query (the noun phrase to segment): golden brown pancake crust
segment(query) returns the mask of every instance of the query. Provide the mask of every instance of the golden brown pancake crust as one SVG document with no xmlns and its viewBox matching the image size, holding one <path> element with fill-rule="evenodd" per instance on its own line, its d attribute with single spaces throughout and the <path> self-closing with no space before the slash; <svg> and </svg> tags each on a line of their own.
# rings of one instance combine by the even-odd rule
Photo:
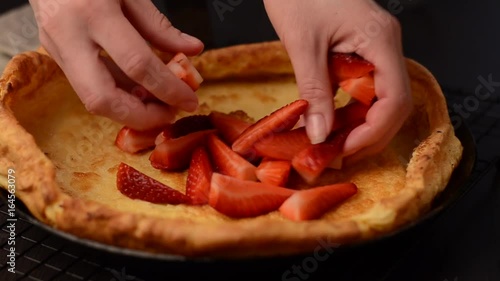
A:
<svg viewBox="0 0 500 281">
<path fill-rule="evenodd" d="M 0 162 L 0 185 L 5 188 L 8 167 L 15 169 L 17 178 L 16 196 L 22 200 L 36 218 L 53 227 L 78 236 L 122 247 L 187 256 L 213 256 L 238 257 L 284 255 L 307 252 L 316 248 L 320 239 L 334 243 L 354 243 L 380 236 L 416 219 L 428 210 L 430 203 L 446 186 L 453 170 L 461 159 L 462 147 L 455 135 L 449 117 L 444 97 L 435 79 L 424 67 L 408 58 L 407 64 L 415 107 L 411 115 L 390 146 L 380 154 L 337 171 L 330 170 L 321 177 L 321 183 L 352 181 L 358 185 L 359 193 L 320 219 L 304 222 L 291 222 L 275 212 L 255 218 L 231 219 L 206 206 L 175 206 L 154 204 L 126 198 L 116 188 L 116 167 L 122 161 L 155 178 L 183 192 L 186 173 L 166 173 L 153 169 L 148 161 L 149 153 L 130 155 L 120 151 L 112 143 L 121 126 L 105 118 L 91 115 L 84 108 L 56 63 L 41 51 L 20 54 L 11 61 L 0 80 Z M 198 93 L 202 104 L 198 113 L 208 113 L 211 109 L 226 112 L 242 109 L 256 120 L 298 97 L 292 66 L 280 42 L 268 42 L 212 50 L 192 59 L 205 80 Z"/>
</svg>

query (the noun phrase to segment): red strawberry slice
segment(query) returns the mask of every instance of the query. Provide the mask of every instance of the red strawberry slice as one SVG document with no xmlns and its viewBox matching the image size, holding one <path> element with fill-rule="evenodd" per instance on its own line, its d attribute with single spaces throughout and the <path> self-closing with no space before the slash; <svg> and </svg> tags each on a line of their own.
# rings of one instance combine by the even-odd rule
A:
<svg viewBox="0 0 500 281">
<path fill-rule="evenodd" d="M 251 154 L 253 146 L 257 141 L 260 141 L 273 136 L 274 134 L 292 129 L 298 121 L 300 117 L 308 108 L 308 101 L 301 99 L 299 99 L 277 110 L 248 127 L 236 140 L 232 145 L 232 149 L 241 155 Z"/>
<path fill-rule="evenodd" d="M 229 148 L 220 138 L 214 134 L 209 136 L 208 141 L 208 146 L 216 171 L 225 175 L 234 177 L 238 179 L 247 180 L 251 180 L 256 181 L 257 179 L 255 173 L 256 167 L 236 153 Z"/>
<path fill-rule="evenodd" d="M 214 127 L 212 124 L 208 115 L 191 115 L 179 119 L 172 124 L 168 125 L 158 136 L 156 140 L 157 145 L 163 141 L 168 139 L 177 138 L 184 136 L 191 133 L 205 130 L 214 129 Z"/>
<path fill-rule="evenodd" d="M 205 144 L 207 136 L 215 132 L 215 130 L 205 130 L 196 132 L 177 138 L 167 140 L 156 146 L 149 158 L 152 166 L 157 169 L 168 170 L 180 170 L 188 168 L 192 154 L 192 153 L 197 147 Z"/>
<path fill-rule="evenodd" d="M 262 161 L 257 168 L 256 175 L 259 181 L 264 183 L 273 185 L 278 186 L 285 186 L 288 180 L 291 169 L 291 162 L 286 160 L 275 160 L 266 158 L 262 160 Z"/>
<path fill-rule="evenodd" d="M 223 112 L 212 111 L 209 116 L 211 121 L 213 125 L 218 131 L 223 139 L 228 145 L 232 145 L 237 138 L 239 137 L 242 132 L 248 128 L 252 124 L 248 122 L 243 120 L 242 120 L 234 115 L 222 113 Z"/>
<path fill-rule="evenodd" d="M 353 124 L 361 124 L 365 121 L 367 113 L 370 107 L 360 102 L 353 102 L 341 108 L 335 109 L 335 117 L 333 126 L 332 131 L 335 131 L 342 128 L 349 126 Z"/>
<path fill-rule="evenodd" d="M 340 53 L 336 53 L 331 56 L 329 63 L 329 69 L 331 78 L 333 83 L 338 83 L 345 80 L 349 79 L 356 78 L 366 75 L 374 70 L 374 65 L 369 62 L 365 60 L 357 54 Z"/>
<path fill-rule="evenodd" d="M 339 86 L 353 98 L 359 101 L 368 106 L 371 105 L 375 97 L 375 92 L 374 79 L 372 75 L 366 75 L 361 77 L 345 80 L 340 82 Z"/>
<path fill-rule="evenodd" d="M 254 217 L 268 213 L 277 210 L 284 201 L 296 191 L 291 189 L 280 187 L 258 182 L 240 180 L 233 177 L 222 175 L 215 172 L 212 176 L 209 198 L 209 205 L 221 213 L 234 218 Z"/>
<path fill-rule="evenodd" d="M 131 199 L 137 199 L 159 204 L 170 204 L 174 205 L 187 203 L 189 199 L 186 195 L 148 176 L 128 165 L 124 163 L 120 163 L 117 173 L 117 187 L 120 192 Z"/>
<path fill-rule="evenodd" d="M 155 139 L 158 134 L 162 129 L 161 128 L 144 131 L 138 131 L 125 126 L 118 133 L 115 140 L 115 145 L 124 152 L 133 153 L 133 154 L 151 148 L 155 146 Z"/>
<path fill-rule="evenodd" d="M 208 203 L 208 199 L 210 187 L 211 177 L 213 172 L 212 165 L 205 147 L 201 146 L 196 148 L 192 155 L 186 183 L 186 194 L 190 199 L 190 203 L 193 205 L 203 205 Z"/>
<path fill-rule="evenodd" d="M 155 139 L 155 145 L 157 146 L 163 142 L 170 139 L 173 139 L 172 133 L 172 129 L 171 128 L 173 124 L 169 124 L 159 133 Z"/>
<path fill-rule="evenodd" d="M 201 75 L 191 63 L 189 59 L 182 53 L 177 53 L 166 65 L 172 73 L 182 80 L 188 85 L 189 85 L 193 91 L 199 90 L 200 84 L 204 81 Z"/>
<path fill-rule="evenodd" d="M 292 166 L 308 184 L 313 184 L 320 175 L 342 152 L 344 142 L 351 131 L 353 127 L 348 127 L 350 128 L 340 130 L 330 135 L 325 142 L 317 144 L 311 145 L 297 154 L 292 160 Z"/>
<path fill-rule="evenodd" d="M 342 203 L 357 193 L 357 186 L 352 183 L 340 183 L 338 184 L 328 185 L 319 187 L 315 187 L 310 189 L 298 191 L 287 199 L 279 208 L 280 213 L 285 217 L 291 220 L 297 221 L 310 220 L 319 218 L 328 211 Z"/>
<path fill-rule="evenodd" d="M 306 148 L 311 145 L 311 143 L 308 137 L 304 126 L 293 130 L 274 134 L 270 137 L 257 142 L 254 145 L 257 155 L 270 158 L 282 160 L 292 160 L 295 155 Z"/>
</svg>

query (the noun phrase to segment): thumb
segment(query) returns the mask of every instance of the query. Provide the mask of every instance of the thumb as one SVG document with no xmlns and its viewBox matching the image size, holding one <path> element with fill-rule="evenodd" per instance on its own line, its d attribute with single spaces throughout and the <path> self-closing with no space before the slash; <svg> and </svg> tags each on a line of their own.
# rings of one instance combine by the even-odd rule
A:
<svg viewBox="0 0 500 281">
<path fill-rule="evenodd" d="M 164 51 L 177 52 L 182 52 L 189 56 L 197 55 L 203 50 L 204 46 L 202 42 L 198 39 L 182 32 L 173 26 L 166 16 L 162 14 L 150 0 L 124 0 L 124 8 L 127 17 L 132 24 L 146 40 L 150 41 L 155 46 Z"/>
<path fill-rule="evenodd" d="M 298 43 L 293 43 L 288 46 L 287 51 L 290 57 L 294 70 L 300 97 L 309 102 L 309 106 L 304 116 L 307 135 L 313 144 L 324 142 L 329 134 L 333 125 L 334 114 L 333 93 L 332 86 L 328 72 L 328 65 L 327 61 L 328 55 L 327 43 L 320 47 L 319 44 L 312 44 L 307 40 L 302 40 L 308 42 L 304 44 Z"/>
</svg>

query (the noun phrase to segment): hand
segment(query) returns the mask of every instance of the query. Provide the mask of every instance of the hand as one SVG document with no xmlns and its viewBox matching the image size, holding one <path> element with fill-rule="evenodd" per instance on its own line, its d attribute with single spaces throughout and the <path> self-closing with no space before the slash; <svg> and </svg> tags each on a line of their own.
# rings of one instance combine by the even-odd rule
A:
<svg viewBox="0 0 500 281">
<path fill-rule="evenodd" d="M 187 55 L 197 55 L 204 49 L 202 41 L 181 32 L 173 26 L 166 17 L 157 10 L 150 0 L 30 0 L 38 23 L 41 43 L 62 69 L 88 111 L 95 114 L 102 115 L 135 129 L 144 130 L 164 125 L 172 121 L 175 116 L 176 108 L 188 111 L 196 110 L 198 100 L 194 92 L 186 84 L 176 77 L 154 53 L 146 40 L 159 50 L 172 53 L 183 52 Z M 109 56 L 103 56 L 103 49 Z M 154 96 L 153 100 L 143 98 Z"/>
<path fill-rule="evenodd" d="M 330 52 L 356 53 L 375 65 L 374 77 L 377 100 L 367 114 L 366 122 L 353 130 L 345 142 L 343 156 L 354 156 L 361 157 L 381 151 L 398 131 L 411 111 L 412 103 L 409 87 L 409 81 L 402 51 L 400 27 L 396 19 L 371 0 L 314 0 L 310 1 L 296 0 L 264 0 L 266 10 L 275 29 L 291 59 L 301 97 L 309 101 L 310 105 L 305 115 L 305 122 L 308 135 L 313 143 L 323 142 L 331 130 L 333 122 L 332 87 L 328 73 L 327 59 Z"/>
</svg>

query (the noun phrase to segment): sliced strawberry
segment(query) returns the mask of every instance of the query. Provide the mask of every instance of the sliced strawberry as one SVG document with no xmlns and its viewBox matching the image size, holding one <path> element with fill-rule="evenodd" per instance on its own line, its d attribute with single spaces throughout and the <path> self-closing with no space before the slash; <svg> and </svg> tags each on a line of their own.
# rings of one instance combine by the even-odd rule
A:
<svg viewBox="0 0 500 281">
<path fill-rule="evenodd" d="M 179 119 L 173 123 L 166 126 L 157 136 L 155 140 L 155 144 L 158 145 L 164 141 L 169 139 L 178 138 L 194 132 L 205 130 L 214 129 L 214 127 L 212 124 L 208 115 L 191 115 Z"/>
<path fill-rule="evenodd" d="M 201 146 L 196 148 L 192 155 L 186 183 L 186 194 L 190 199 L 190 203 L 194 205 L 202 205 L 208 203 L 208 198 L 209 194 L 211 177 L 213 172 L 212 165 L 205 147 Z"/>
<path fill-rule="evenodd" d="M 152 166 L 157 169 L 168 170 L 179 170 L 188 168 L 192 153 L 197 147 L 205 144 L 207 136 L 215 132 L 215 130 L 205 130 L 203 131 L 196 132 L 177 138 L 167 140 L 156 146 L 149 158 Z"/>
<path fill-rule="evenodd" d="M 164 204 L 170 204 L 174 205 L 187 203 L 189 199 L 186 195 L 148 176 L 128 165 L 124 163 L 120 163 L 117 173 L 117 187 L 120 192 L 131 199 L 137 199 L 153 203 Z"/>
<path fill-rule="evenodd" d="M 228 145 L 232 145 L 235 140 L 239 137 L 239 135 L 251 125 L 249 122 L 242 120 L 234 115 L 223 113 L 222 112 L 212 111 L 209 116 L 211 121 L 213 125 L 218 131 L 223 139 Z"/>
<path fill-rule="evenodd" d="M 332 131 L 335 131 L 341 128 L 355 124 L 360 124 L 364 122 L 366 118 L 367 113 L 370 108 L 371 107 L 360 102 L 353 102 L 345 106 L 337 109 L 335 109 L 335 117 L 333 126 Z"/>
<path fill-rule="evenodd" d="M 165 137 L 176 138 L 184 136 L 191 133 L 200 131 L 205 130 L 214 129 L 214 126 L 212 124 L 208 115 L 192 115 L 181 118 L 176 121 L 170 126 L 164 129 L 163 133 Z"/>
<path fill-rule="evenodd" d="M 234 177 L 238 179 L 247 180 L 257 180 L 255 173 L 256 167 L 236 153 L 229 148 L 220 138 L 214 134 L 209 136 L 208 141 L 208 146 L 216 171 L 222 174 Z"/>
<path fill-rule="evenodd" d="M 172 133 L 172 129 L 170 127 L 174 124 L 169 124 L 159 133 L 155 139 L 155 145 L 157 146 L 163 142 L 170 139 L 173 139 Z"/>
<path fill-rule="evenodd" d="M 374 65 L 369 62 L 365 60 L 357 54 L 340 53 L 336 53 L 331 56 L 329 63 L 329 69 L 331 78 L 333 83 L 338 83 L 345 80 L 349 79 L 356 78 L 366 75 L 374 70 Z"/>
<path fill-rule="evenodd" d="M 280 213 L 285 217 L 291 220 L 297 221 L 310 220 L 319 218 L 328 211 L 342 203 L 357 193 L 357 186 L 352 183 L 342 183 L 338 184 L 328 185 L 298 191 L 287 199 L 279 208 Z"/>
<path fill-rule="evenodd" d="M 185 82 L 186 84 L 190 86 L 193 91 L 199 90 L 200 84 L 204 81 L 201 75 L 191 63 L 189 59 L 182 53 L 178 53 L 168 62 L 166 66 L 179 78 Z"/>
<path fill-rule="evenodd" d="M 154 129 L 146 131 L 138 131 L 125 126 L 119 131 L 115 140 L 115 145 L 123 151 L 130 153 L 135 153 L 151 148 L 155 146 L 155 139 L 158 134 L 162 129 Z"/>
<path fill-rule="evenodd" d="M 372 75 L 366 75 L 361 77 L 345 80 L 340 82 L 339 86 L 352 97 L 357 100 L 368 106 L 371 105 L 375 97 L 375 92 L 374 79 Z"/>
<path fill-rule="evenodd" d="M 265 158 L 261 162 L 257 168 L 256 175 L 259 181 L 264 183 L 273 185 L 278 186 L 285 186 L 288 180 L 289 175 L 291 170 L 291 162 L 286 160 L 276 160 Z"/>
<path fill-rule="evenodd" d="M 249 154 L 253 149 L 253 145 L 257 142 L 273 136 L 274 134 L 292 129 L 298 121 L 300 117 L 306 110 L 308 106 L 308 102 L 305 100 L 299 99 L 275 111 L 269 115 L 259 120 L 246 129 L 236 140 L 232 145 L 232 149 L 241 155 Z"/>
<path fill-rule="evenodd" d="M 324 143 L 312 144 L 305 149 L 299 152 L 292 160 L 292 166 L 308 184 L 313 184 L 325 169 L 341 154 L 345 140 L 352 129 L 350 126 L 349 128 L 340 130 L 331 134 Z"/>
<path fill-rule="evenodd" d="M 233 218 L 253 217 L 265 214 L 278 209 L 283 202 L 292 195 L 296 191 L 291 189 L 280 187 L 258 182 L 240 180 L 233 177 L 222 175 L 215 172 L 212 176 L 209 198 L 209 205 L 221 213 Z"/>
<path fill-rule="evenodd" d="M 282 160 L 292 160 L 295 155 L 306 148 L 311 144 L 306 132 L 305 127 L 301 127 L 293 130 L 274 134 L 270 137 L 257 142 L 254 145 L 257 155 L 270 158 Z"/>
</svg>

